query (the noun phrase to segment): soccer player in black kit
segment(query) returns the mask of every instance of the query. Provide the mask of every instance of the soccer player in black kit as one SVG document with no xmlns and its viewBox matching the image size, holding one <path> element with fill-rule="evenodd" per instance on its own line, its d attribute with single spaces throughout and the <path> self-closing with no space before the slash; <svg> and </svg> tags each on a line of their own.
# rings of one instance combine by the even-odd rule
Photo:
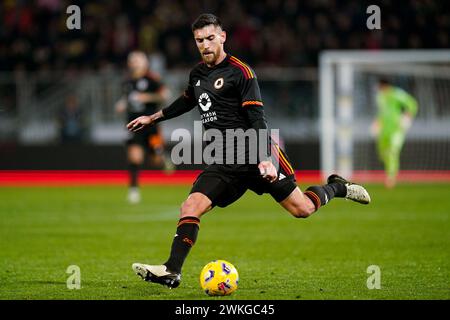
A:
<svg viewBox="0 0 450 320">
<path fill-rule="evenodd" d="M 364 204 L 370 203 L 370 196 L 362 186 L 349 182 L 336 174 L 329 176 L 326 185 L 309 187 L 304 193 L 297 186 L 293 169 L 286 155 L 273 141 L 271 145 L 272 157 L 258 159 L 258 163 L 232 164 L 210 164 L 197 178 L 188 197 L 182 204 L 180 217 L 168 260 L 163 265 L 149 265 L 135 262 L 132 267 L 136 274 L 146 281 L 158 283 L 173 288 L 180 285 L 182 266 L 192 246 L 196 242 L 201 216 L 216 206 L 225 207 L 238 199 L 249 189 L 259 194 L 268 193 L 296 218 L 306 218 L 335 197 L 346 198 Z M 205 129 L 214 128 L 222 132 L 227 129 L 267 129 L 263 108 L 263 103 L 255 73 L 248 65 L 224 51 L 225 33 L 218 18 L 211 14 L 201 14 L 192 25 L 194 38 L 203 61 L 194 67 L 190 74 L 188 86 L 183 95 L 166 108 L 152 115 L 140 117 L 130 122 L 127 126 L 129 130 L 136 131 L 158 122 L 176 117 L 191 110 L 197 105 Z M 278 172 L 274 163 L 277 160 Z"/>
<path fill-rule="evenodd" d="M 143 51 L 133 51 L 128 56 L 127 62 L 129 73 L 129 78 L 123 83 L 123 97 L 115 104 L 116 112 L 121 113 L 127 112 L 127 123 L 140 116 L 156 112 L 159 108 L 160 104 L 166 100 L 168 95 L 168 90 L 161 81 L 158 75 L 150 71 L 147 57 Z M 130 134 L 130 136 L 127 140 L 127 156 L 129 176 L 129 184 L 128 201 L 131 203 L 139 203 L 140 197 L 138 178 L 140 169 L 144 162 L 145 155 L 148 154 L 153 165 L 157 167 L 168 169 L 173 168 L 173 164 L 166 160 L 164 153 L 164 144 L 160 130 L 157 126 L 149 126 L 139 132 Z"/>
</svg>

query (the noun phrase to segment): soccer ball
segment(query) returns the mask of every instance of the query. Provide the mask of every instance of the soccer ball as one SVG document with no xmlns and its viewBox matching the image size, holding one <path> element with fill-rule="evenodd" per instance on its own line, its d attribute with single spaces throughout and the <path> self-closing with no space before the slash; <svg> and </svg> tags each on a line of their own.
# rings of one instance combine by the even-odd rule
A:
<svg viewBox="0 0 450 320">
<path fill-rule="evenodd" d="M 200 282 L 201 286 L 205 293 L 211 296 L 220 296 L 229 295 L 235 291 L 238 287 L 239 276 L 236 268 L 231 263 L 224 260 L 214 260 L 206 265 L 202 270 L 200 276 Z"/>
</svg>

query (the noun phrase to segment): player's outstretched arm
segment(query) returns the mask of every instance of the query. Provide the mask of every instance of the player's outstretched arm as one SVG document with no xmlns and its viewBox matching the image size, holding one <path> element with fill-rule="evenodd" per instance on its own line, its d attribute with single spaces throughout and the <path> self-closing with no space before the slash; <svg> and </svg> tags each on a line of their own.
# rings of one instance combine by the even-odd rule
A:
<svg viewBox="0 0 450 320">
<path fill-rule="evenodd" d="M 151 115 L 147 116 L 142 116 L 135 119 L 126 125 L 129 131 L 135 132 L 140 130 L 145 127 L 159 122 L 177 117 L 191 110 L 195 107 L 195 104 L 190 101 L 184 94 L 177 99 L 169 106 Z"/>
<path fill-rule="evenodd" d="M 260 139 L 262 138 L 266 140 L 266 150 L 258 150 L 258 166 L 260 173 L 264 179 L 266 179 L 270 182 L 276 181 L 278 174 L 276 169 L 270 158 L 271 142 L 265 117 L 262 99 L 258 83 L 254 74 L 253 70 L 251 79 L 246 77 L 241 73 L 239 73 L 238 84 L 238 90 L 240 90 L 242 98 L 242 107 L 245 108 L 250 125 L 250 127 L 256 130 L 257 134 L 257 144 L 258 148 L 262 145 Z M 264 138 L 260 136 L 261 131 L 266 133 Z"/>
<path fill-rule="evenodd" d="M 127 129 L 133 132 L 136 132 L 140 130 L 149 125 L 153 124 L 163 117 L 162 112 L 161 110 L 149 116 L 141 116 L 133 120 L 127 124 Z"/>
</svg>

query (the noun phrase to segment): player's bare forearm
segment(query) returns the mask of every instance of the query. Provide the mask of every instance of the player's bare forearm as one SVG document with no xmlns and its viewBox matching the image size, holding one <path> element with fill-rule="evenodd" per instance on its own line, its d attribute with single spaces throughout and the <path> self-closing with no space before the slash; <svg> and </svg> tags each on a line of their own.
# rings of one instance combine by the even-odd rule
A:
<svg viewBox="0 0 450 320">
<path fill-rule="evenodd" d="M 136 132 L 142 129 L 147 126 L 151 125 L 155 123 L 159 120 L 163 118 L 163 114 L 161 109 L 160 111 L 148 116 L 141 116 L 133 120 L 127 124 L 127 129 L 133 132 Z"/>
</svg>

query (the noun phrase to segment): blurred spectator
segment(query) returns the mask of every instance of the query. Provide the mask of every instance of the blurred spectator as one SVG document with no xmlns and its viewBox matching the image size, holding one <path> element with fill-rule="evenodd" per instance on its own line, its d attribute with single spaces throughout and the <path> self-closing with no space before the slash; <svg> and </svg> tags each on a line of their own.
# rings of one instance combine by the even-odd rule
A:
<svg viewBox="0 0 450 320">
<path fill-rule="evenodd" d="M 86 126 L 84 122 L 83 113 L 80 107 L 78 99 L 75 94 L 69 94 L 65 100 L 65 104 L 60 113 L 58 118 L 59 122 L 60 133 L 61 143 L 66 144 L 74 144 L 81 143 L 86 136 Z"/>
<path fill-rule="evenodd" d="M 314 0 L 306 1 L 284 0 L 244 1 L 233 0 L 201 1 L 178 0 L 170 1 L 144 0 L 126 1 L 77 1 L 82 13 L 81 30 L 69 30 L 65 27 L 67 2 L 62 0 L 49 0 L 27 1 L 10 0 L 0 2 L 0 71 L 11 71 L 16 69 L 37 70 L 42 68 L 59 69 L 91 69 L 114 68 L 123 69 L 126 53 L 139 48 L 148 54 L 160 53 L 166 56 L 167 68 L 189 67 L 198 61 L 198 54 L 191 38 L 190 23 L 201 13 L 210 11 L 221 17 L 230 41 L 225 45 L 229 51 L 256 66 L 266 65 L 289 66 L 316 66 L 318 59 L 317 54 L 323 49 L 370 49 L 449 48 L 450 12 L 447 2 L 407 0 L 403 2 L 383 1 L 380 5 L 382 12 L 381 30 L 368 30 L 366 26 L 366 8 L 372 2 L 352 0 L 343 2 L 334 0 Z"/>
</svg>

